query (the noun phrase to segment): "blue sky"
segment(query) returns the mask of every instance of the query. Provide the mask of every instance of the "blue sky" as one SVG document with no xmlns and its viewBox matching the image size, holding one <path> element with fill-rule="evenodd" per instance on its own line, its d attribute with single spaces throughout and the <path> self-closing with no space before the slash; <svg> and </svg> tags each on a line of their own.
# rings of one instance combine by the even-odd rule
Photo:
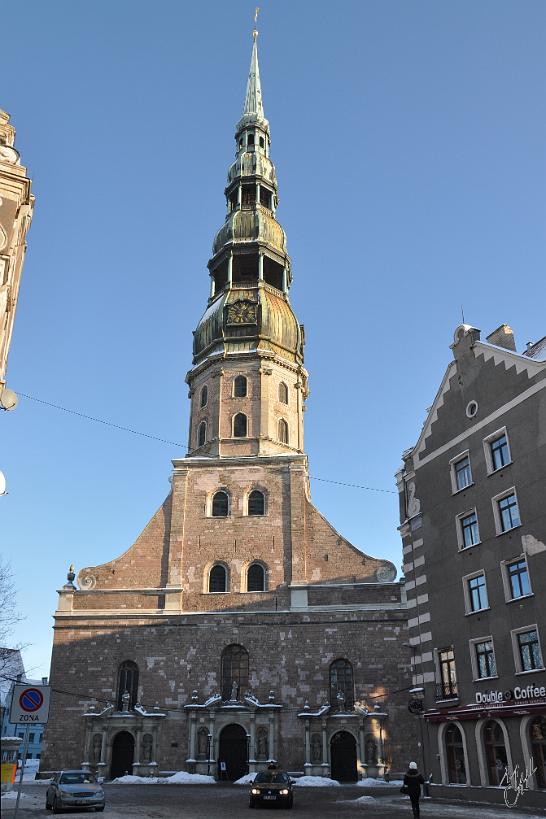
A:
<svg viewBox="0 0 546 819">
<path fill-rule="evenodd" d="M 287 232 L 294 277 L 291 300 L 305 327 L 311 394 L 305 416 L 311 475 L 393 491 L 401 452 L 415 441 L 450 357 L 449 344 L 462 315 L 486 334 L 505 321 L 513 327 L 519 349 L 545 335 L 546 201 L 546 6 L 543 2 L 358 0 L 339 3 L 267 1 L 261 4 L 259 47 L 263 92 L 280 186 L 279 220 Z M 14 390 L 176 442 L 187 442 L 188 405 L 184 375 L 191 364 L 191 334 L 206 304 L 211 241 L 223 221 L 225 173 L 234 153 L 234 126 L 241 113 L 250 56 L 253 4 L 236 0 L 200 4 L 175 2 L 32 0 L 3 6 L 3 66 L 0 105 L 8 111 L 17 130 L 17 146 L 33 180 L 36 203 L 7 377 Z M 183 455 L 183 448 L 141 438 L 22 399 L 17 411 L 0 416 L 0 467 L 7 476 L 9 494 L 0 499 L 2 551 L 10 557 L 25 618 L 15 638 L 28 645 L 25 664 L 38 676 L 48 671 L 56 593 L 72 561 L 79 568 L 111 559 L 129 546 L 167 494 L 171 458 Z M 401 563 L 396 494 L 363 491 L 313 480 L 313 501 L 339 530 L 366 552 Z"/>
</svg>

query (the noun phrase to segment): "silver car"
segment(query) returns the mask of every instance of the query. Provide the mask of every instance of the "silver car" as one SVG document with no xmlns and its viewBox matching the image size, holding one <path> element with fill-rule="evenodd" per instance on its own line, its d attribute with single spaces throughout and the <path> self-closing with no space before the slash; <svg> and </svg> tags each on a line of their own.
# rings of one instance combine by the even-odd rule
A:
<svg viewBox="0 0 546 819">
<path fill-rule="evenodd" d="M 103 811 L 105 806 L 105 796 L 101 785 L 97 783 L 95 776 L 87 771 L 79 770 L 58 771 L 46 792 L 46 810 L 52 810 L 57 813 L 64 809 L 85 808 Z"/>
</svg>

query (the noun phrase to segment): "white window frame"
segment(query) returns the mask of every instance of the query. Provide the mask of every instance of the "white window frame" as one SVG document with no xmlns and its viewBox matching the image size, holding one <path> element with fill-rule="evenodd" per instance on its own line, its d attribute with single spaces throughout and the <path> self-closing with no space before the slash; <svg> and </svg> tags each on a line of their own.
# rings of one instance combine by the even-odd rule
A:
<svg viewBox="0 0 546 819">
<path fill-rule="evenodd" d="M 456 516 L 456 521 L 457 539 L 459 551 L 465 551 L 481 544 L 480 527 L 479 520 L 476 507 L 474 507 Z M 462 524 L 462 520 L 473 513 L 476 515 L 476 519 L 478 531 L 478 538 L 477 542 L 467 546 L 464 543 Z"/>
<path fill-rule="evenodd" d="M 527 556 L 524 552 L 519 555 L 500 562 L 505 600 L 508 604 L 509 603 L 525 599 L 534 595 Z M 511 597 L 511 587 L 508 569 L 509 564 L 524 560 L 527 567 L 527 573 L 529 581 L 530 591 L 529 593 L 518 597 Z"/>
<path fill-rule="evenodd" d="M 238 412 L 234 413 L 231 419 L 231 435 L 232 439 L 237 440 L 245 440 L 250 437 L 249 432 L 249 418 L 248 414 L 239 410 Z M 246 420 L 246 436 L 235 436 L 234 429 L 235 422 L 235 418 L 240 415 L 244 416 Z"/>
<path fill-rule="evenodd" d="M 514 660 L 515 674 L 518 675 L 526 675 L 540 672 L 546 670 L 544 663 L 544 655 L 543 655 L 539 629 L 537 624 L 531 624 L 511 630 L 511 641 Z M 542 666 L 534 669 L 523 670 L 521 660 L 517 638 L 518 633 L 519 634 L 528 632 L 532 630 L 536 630 L 539 648 L 542 659 Z"/>
<path fill-rule="evenodd" d="M 512 457 L 510 442 L 506 426 L 504 426 L 484 438 L 483 443 L 487 472 L 488 476 L 494 474 L 505 468 L 513 462 Z M 506 437 L 509 459 L 506 465 L 496 468 L 494 467 L 491 449 L 491 444 L 503 435 L 507 436 Z"/>
<path fill-rule="evenodd" d="M 495 522 L 496 535 L 499 536 L 512 531 L 522 525 L 519 501 L 515 487 L 516 486 L 512 486 L 492 498 L 493 513 Z M 499 502 L 510 495 L 514 495 L 516 499 L 520 523 L 508 529 L 504 530 L 502 527 L 502 517 L 498 506 Z"/>
<path fill-rule="evenodd" d="M 479 682 L 485 680 L 497 679 L 499 675 L 496 657 L 496 651 L 492 635 L 487 635 L 481 637 L 473 638 L 469 640 L 470 653 L 472 673 L 474 682 Z M 487 677 L 480 677 L 478 673 L 478 664 L 476 652 L 476 645 L 487 641 L 491 642 L 493 649 L 493 653 L 495 660 L 495 665 L 497 670 L 497 674 Z"/>
<path fill-rule="evenodd" d="M 470 459 L 470 451 L 467 449 L 457 455 L 449 461 L 452 493 L 454 495 L 465 490 L 474 485 L 472 466 Z M 467 485 L 461 488 L 458 488 L 457 483 L 456 468 L 455 470 L 456 464 L 463 460 L 463 459 L 468 457 L 471 481 Z"/>
<path fill-rule="evenodd" d="M 465 603 L 465 615 L 469 616 L 472 615 L 489 610 L 491 607 L 489 603 L 489 592 L 487 586 L 487 581 L 485 569 L 481 569 L 462 577 L 464 601 Z M 468 583 L 472 578 L 483 576 L 485 581 L 485 592 L 487 597 L 488 605 L 482 608 L 474 610 L 471 604 L 471 595 Z"/>
</svg>

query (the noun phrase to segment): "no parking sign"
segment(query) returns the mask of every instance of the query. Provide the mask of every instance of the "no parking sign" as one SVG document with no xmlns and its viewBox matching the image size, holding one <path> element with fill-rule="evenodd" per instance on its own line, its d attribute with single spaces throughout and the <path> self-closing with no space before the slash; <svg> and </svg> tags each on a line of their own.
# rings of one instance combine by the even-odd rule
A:
<svg viewBox="0 0 546 819">
<path fill-rule="evenodd" d="M 10 722 L 16 724 L 44 724 L 48 721 L 50 698 L 50 687 L 42 685 L 19 684 L 14 686 L 12 700 L 10 715 Z"/>
</svg>

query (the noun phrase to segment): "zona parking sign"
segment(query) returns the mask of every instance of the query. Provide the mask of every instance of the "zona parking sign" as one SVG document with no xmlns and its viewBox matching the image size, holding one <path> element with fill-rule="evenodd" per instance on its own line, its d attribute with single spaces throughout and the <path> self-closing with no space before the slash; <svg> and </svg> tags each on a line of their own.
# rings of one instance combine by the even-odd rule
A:
<svg viewBox="0 0 546 819">
<path fill-rule="evenodd" d="M 19 684 L 14 686 L 10 714 L 10 722 L 16 724 L 44 724 L 48 721 L 50 698 L 50 687 L 42 685 Z"/>
</svg>

